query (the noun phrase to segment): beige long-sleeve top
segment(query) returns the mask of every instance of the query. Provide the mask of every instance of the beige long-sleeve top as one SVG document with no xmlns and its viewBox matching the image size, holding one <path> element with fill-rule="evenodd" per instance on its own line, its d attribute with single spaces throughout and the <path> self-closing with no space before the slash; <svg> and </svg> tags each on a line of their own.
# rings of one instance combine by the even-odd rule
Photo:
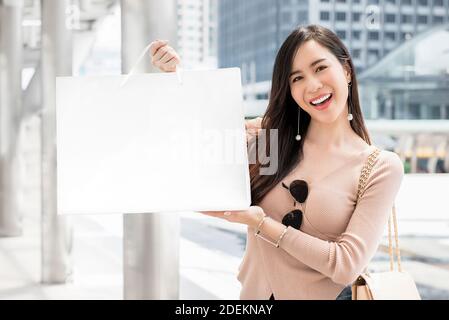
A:
<svg viewBox="0 0 449 320">
<path fill-rule="evenodd" d="M 352 283 L 365 268 L 376 252 L 384 231 L 404 174 L 403 165 L 397 154 L 384 150 L 380 151 L 357 205 L 355 206 L 358 183 L 361 170 L 369 154 L 376 148 L 372 145 L 345 164 L 317 181 L 307 181 L 305 172 L 308 168 L 301 168 L 301 164 L 282 180 L 288 186 L 294 179 L 305 179 L 309 186 L 309 194 L 304 204 L 296 207 L 304 212 L 302 224 L 299 230 L 289 227 L 278 248 L 254 236 L 255 228 L 248 227 L 246 251 L 239 269 L 238 279 L 242 286 L 240 299 L 268 299 L 273 292 L 275 299 L 335 299 L 346 286 Z M 277 221 L 281 222 L 284 215 L 294 208 L 291 194 L 279 182 L 263 199 L 260 204 L 268 216 Z"/>
</svg>

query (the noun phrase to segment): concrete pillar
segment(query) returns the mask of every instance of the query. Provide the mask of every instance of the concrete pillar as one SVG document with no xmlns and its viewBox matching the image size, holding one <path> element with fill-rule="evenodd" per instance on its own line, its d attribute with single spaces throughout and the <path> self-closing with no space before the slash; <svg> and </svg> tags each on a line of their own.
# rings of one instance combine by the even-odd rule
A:
<svg viewBox="0 0 449 320">
<path fill-rule="evenodd" d="M 179 215 L 174 213 L 143 213 L 141 214 L 124 214 L 124 299 L 179 299 Z M 121 0 L 122 28 L 122 73 L 128 73 L 143 49 L 152 41 L 156 39 L 164 39 L 169 40 L 171 45 L 176 47 L 177 32 L 176 0 L 155 1 L 151 0 Z M 139 66 L 139 72 L 153 72 L 157 71 L 151 65 L 150 56 L 148 54 Z"/>
<path fill-rule="evenodd" d="M 0 237 L 17 236 L 21 235 L 22 231 L 21 222 L 21 215 L 18 204 L 17 144 L 22 104 L 21 73 L 23 61 L 22 22 L 23 1 L 19 0 L 4 0 L 0 2 Z"/>
<path fill-rule="evenodd" d="M 68 281 L 72 273 L 71 253 L 72 249 L 72 231 L 66 216 L 57 216 L 56 177 L 56 114 L 55 110 L 56 76 L 72 76 L 72 37 L 68 22 L 70 18 L 66 14 L 69 0 L 42 0 L 42 62 L 41 67 L 42 75 L 42 100 L 43 104 L 42 115 L 42 141 L 41 145 L 42 151 L 42 247 L 41 255 L 42 261 L 42 283 L 64 283 Z"/>
</svg>

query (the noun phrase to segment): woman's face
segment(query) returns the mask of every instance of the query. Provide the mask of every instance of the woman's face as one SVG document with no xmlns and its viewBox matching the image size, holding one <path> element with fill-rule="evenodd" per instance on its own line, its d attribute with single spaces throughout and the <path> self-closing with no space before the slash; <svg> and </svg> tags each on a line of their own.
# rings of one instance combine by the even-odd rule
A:
<svg viewBox="0 0 449 320">
<path fill-rule="evenodd" d="M 347 110 L 348 84 L 351 78 L 349 73 L 329 50 L 313 40 L 309 40 L 300 46 L 294 58 L 289 80 L 291 94 L 293 98 L 300 107 L 310 115 L 313 120 L 325 123 L 332 123 L 340 116 L 345 116 L 348 114 Z"/>
</svg>

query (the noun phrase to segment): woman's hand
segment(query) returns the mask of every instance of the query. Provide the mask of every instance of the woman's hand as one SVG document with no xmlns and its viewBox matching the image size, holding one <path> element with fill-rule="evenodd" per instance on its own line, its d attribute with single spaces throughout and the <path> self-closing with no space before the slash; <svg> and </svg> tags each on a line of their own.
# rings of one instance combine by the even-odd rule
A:
<svg viewBox="0 0 449 320">
<path fill-rule="evenodd" d="M 238 211 L 200 211 L 200 213 L 204 214 L 209 216 L 216 217 L 226 220 L 230 222 L 245 224 L 251 227 L 256 228 L 264 216 L 265 214 L 262 208 L 258 206 L 251 206 L 248 210 Z"/>
<path fill-rule="evenodd" d="M 247 140 L 248 141 L 253 137 L 258 135 L 258 133 L 261 128 L 262 117 L 257 117 L 257 118 L 245 121 L 246 134 Z"/>
<path fill-rule="evenodd" d="M 150 44 L 150 52 L 152 61 L 152 65 L 164 72 L 176 72 L 176 65 L 180 64 L 180 60 L 179 56 L 176 52 L 172 47 L 168 45 L 168 40 L 156 40 Z"/>
</svg>

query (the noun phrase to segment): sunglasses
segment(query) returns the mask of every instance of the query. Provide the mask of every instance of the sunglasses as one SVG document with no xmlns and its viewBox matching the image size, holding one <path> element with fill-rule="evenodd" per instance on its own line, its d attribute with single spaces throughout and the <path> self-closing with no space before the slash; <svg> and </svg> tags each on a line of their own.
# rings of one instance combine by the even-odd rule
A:
<svg viewBox="0 0 449 320">
<path fill-rule="evenodd" d="M 288 190 L 293 197 L 294 201 L 293 205 L 296 206 L 296 202 L 304 203 L 307 198 L 308 194 L 308 185 L 306 181 L 302 180 L 295 180 L 290 183 L 290 186 L 285 185 L 282 181 L 282 186 Z M 282 224 L 286 226 L 291 226 L 294 228 L 299 230 L 302 222 L 303 217 L 303 213 L 300 209 L 295 209 L 284 216 L 282 220 Z"/>
</svg>

